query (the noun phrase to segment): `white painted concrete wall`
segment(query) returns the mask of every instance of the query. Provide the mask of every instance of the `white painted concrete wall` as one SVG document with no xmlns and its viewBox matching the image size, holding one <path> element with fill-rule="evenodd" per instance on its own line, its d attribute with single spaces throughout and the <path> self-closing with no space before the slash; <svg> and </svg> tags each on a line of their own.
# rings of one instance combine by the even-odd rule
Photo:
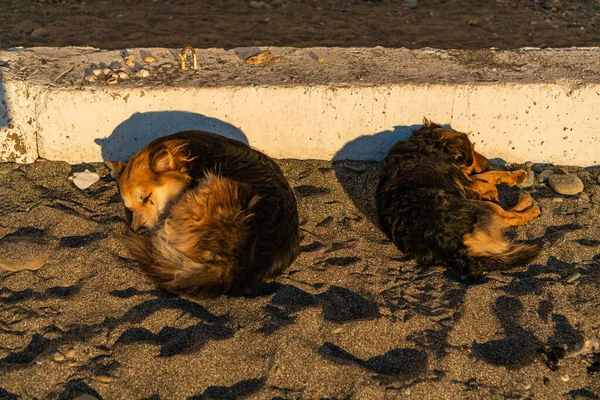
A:
<svg viewBox="0 0 600 400">
<path fill-rule="evenodd" d="M 196 128 L 211 131 L 242 140 L 276 158 L 381 160 L 394 143 L 409 136 L 411 127 L 418 126 L 424 116 L 470 134 L 478 149 L 491 158 L 499 157 L 511 162 L 527 161 L 586 166 L 600 163 L 599 128 L 600 88 L 596 85 L 580 88 L 569 93 L 560 85 L 498 85 L 409 85 L 378 87 L 241 87 L 166 89 L 105 89 L 89 91 L 59 90 L 48 91 L 41 97 L 37 115 L 39 130 L 39 155 L 44 158 L 73 162 L 126 159 L 150 140 L 179 130 Z"/>
</svg>

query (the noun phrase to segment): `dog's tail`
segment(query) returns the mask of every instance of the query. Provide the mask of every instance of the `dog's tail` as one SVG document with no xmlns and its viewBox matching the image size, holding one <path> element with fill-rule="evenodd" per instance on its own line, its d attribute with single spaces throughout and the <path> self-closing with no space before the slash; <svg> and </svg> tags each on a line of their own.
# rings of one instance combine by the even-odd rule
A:
<svg viewBox="0 0 600 400">
<path fill-rule="evenodd" d="M 486 271 L 501 270 L 506 270 L 514 267 L 526 265 L 538 256 L 542 249 L 542 243 L 512 243 L 504 236 L 502 232 L 498 231 L 490 233 L 477 232 L 473 234 L 465 236 L 464 242 L 467 247 L 469 255 L 469 270 L 475 274 L 480 274 Z"/>
<path fill-rule="evenodd" d="M 217 175 L 208 174 L 204 181 L 195 188 L 183 194 L 171 207 L 168 216 L 161 225 L 149 234 L 139 235 L 132 233 L 128 235 L 127 245 L 132 255 L 145 265 L 148 273 L 158 285 L 170 291 L 181 294 L 202 297 L 213 297 L 235 290 L 234 284 L 241 281 L 251 284 L 238 276 L 244 268 L 240 263 L 251 262 L 252 254 L 250 222 L 253 217 L 252 208 L 260 199 L 258 195 L 253 196 L 245 184 L 235 182 Z"/>
</svg>

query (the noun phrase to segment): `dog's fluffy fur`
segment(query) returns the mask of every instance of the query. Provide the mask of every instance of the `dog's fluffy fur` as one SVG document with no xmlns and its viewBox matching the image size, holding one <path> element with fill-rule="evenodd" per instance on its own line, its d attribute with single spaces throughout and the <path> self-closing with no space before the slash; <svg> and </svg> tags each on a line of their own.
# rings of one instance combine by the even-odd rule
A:
<svg viewBox="0 0 600 400">
<path fill-rule="evenodd" d="M 272 159 L 240 142 L 217 135 L 200 131 L 186 131 L 155 140 L 140 151 L 127 163 L 107 162 L 118 182 L 125 205 L 132 213 L 131 231 L 127 238 L 128 247 L 133 256 L 147 266 L 148 273 L 159 285 L 171 291 L 190 296 L 209 297 L 224 294 L 243 294 L 257 284 L 279 274 L 289 266 L 299 253 L 299 231 L 296 201 L 293 192 L 279 167 Z"/>
<path fill-rule="evenodd" d="M 466 134 L 442 128 L 426 119 L 424 126 L 409 139 L 396 144 L 387 156 L 383 164 L 376 192 L 376 202 L 379 222 L 384 232 L 405 255 L 415 258 L 421 264 L 443 265 L 460 274 L 480 276 L 486 271 L 507 269 L 528 263 L 540 253 L 541 246 L 534 244 L 513 244 L 503 235 L 506 228 L 524 223 L 540 214 L 539 206 L 533 205 L 530 195 L 522 194 L 517 205 L 513 209 L 506 211 L 499 206 L 496 185 L 502 183 L 513 186 L 523 182 L 528 175 L 523 170 L 510 172 L 492 171 L 481 173 L 489 167 L 489 160 L 475 151 Z"/>
</svg>

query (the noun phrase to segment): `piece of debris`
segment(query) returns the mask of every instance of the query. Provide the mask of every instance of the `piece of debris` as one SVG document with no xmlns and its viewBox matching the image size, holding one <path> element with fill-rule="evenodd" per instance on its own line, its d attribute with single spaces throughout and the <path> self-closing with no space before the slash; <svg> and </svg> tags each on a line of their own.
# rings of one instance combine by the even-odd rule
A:
<svg viewBox="0 0 600 400">
<path fill-rule="evenodd" d="M 560 194 L 567 195 L 574 195 L 579 193 L 584 190 L 584 186 L 582 181 L 574 174 L 566 174 L 562 175 L 556 174 L 552 174 L 549 178 L 548 182 L 554 191 Z"/>
<path fill-rule="evenodd" d="M 96 376 L 96 379 L 101 382 L 106 384 L 112 382 L 113 378 L 108 376 L 102 375 L 98 375 L 100 376 Z"/>
<path fill-rule="evenodd" d="M 133 55 L 129 55 L 125 57 L 125 64 L 130 67 L 133 67 L 135 64 L 135 57 Z"/>
<path fill-rule="evenodd" d="M 118 74 L 118 78 L 124 80 L 128 79 L 129 77 L 129 75 L 124 71 L 119 71 Z"/>
<path fill-rule="evenodd" d="M 266 51 L 261 51 L 260 53 L 253 55 L 247 58 L 245 61 L 246 64 L 254 66 L 263 65 L 269 62 L 274 58 L 269 50 L 264 50 Z"/>
<path fill-rule="evenodd" d="M 64 355 L 59 352 L 55 352 L 53 355 L 53 357 L 54 361 L 59 362 L 63 361 L 65 359 Z"/>
<path fill-rule="evenodd" d="M 272 60 L 273 63 L 279 63 L 281 61 L 281 57 L 274 57 Z"/>
<path fill-rule="evenodd" d="M 148 70 L 144 69 L 140 69 L 140 70 L 136 72 L 135 76 L 138 77 L 144 78 L 149 76 L 150 74 L 150 72 Z"/>
<path fill-rule="evenodd" d="M 112 76 L 107 79 L 107 84 L 110 85 L 114 85 L 118 83 L 118 81 L 117 77 Z"/>
<path fill-rule="evenodd" d="M 568 283 L 572 283 L 581 278 L 581 274 L 577 272 L 575 273 L 574 273 L 565 279 L 565 282 Z"/>
<path fill-rule="evenodd" d="M 151 56 L 147 56 L 143 58 L 143 61 L 147 63 L 152 63 L 157 62 L 157 59 L 155 57 Z"/>
<path fill-rule="evenodd" d="M 188 45 L 187 45 L 182 48 L 179 58 L 180 56 L 181 62 L 181 69 L 184 70 L 186 69 L 186 63 L 187 57 L 186 55 L 188 50 L 192 52 L 193 69 L 196 70 L 198 69 L 197 60 L 197 58 L 195 50 L 192 46 Z"/>
<path fill-rule="evenodd" d="M 95 74 L 91 74 L 86 76 L 85 75 L 84 79 L 89 82 L 96 82 L 98 78 Z"/>
<path fill-rule="evenodd" d="M 98 174 L 90 171 L 86 169 L 85 171 L 80 173 L 75 173 L 72 177 L 68 178 L 73 181 L 73 182 L 79 189 L 84 190 L 89 187 L 100 179 Z"/>
</svg>

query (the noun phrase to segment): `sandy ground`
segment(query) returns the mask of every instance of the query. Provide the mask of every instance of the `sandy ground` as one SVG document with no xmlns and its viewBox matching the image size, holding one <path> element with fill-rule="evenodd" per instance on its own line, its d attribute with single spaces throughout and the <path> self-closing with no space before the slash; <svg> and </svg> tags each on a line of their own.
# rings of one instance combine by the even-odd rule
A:
<svg viewBox="0 0 600 400">
<path fill-rule="evenodd" d="M 72 166 L 62 162 L 39 162 L 28 165 L 0 164 L 0 255 L 4 268 L 25 267 L 38 270 L 0 271 L 0 399 L 70 399 L 82 394 L 107 399 L 361 398 L 479 399 L 490 398 L 598 399 L 600 395 L 599 356 L 588 361 L 567 357 L 557 361 L 543 348 L 564 346 L 576 350 L 585 340 L 600 338 L 600 212 L 599 169 L 554 168 L 576 172 L 586 184 L 584 193 L 569 198 L 558 195 L 542 184 L 530 190 L 544 212 L 538 219 L 511 232 L 517 240 L 543 238 L 545 251 L 528 267 L 491 275 L 479 282 L 465 282 L 439 268 L 423 267 L 405 259 L 373 224 L 372 192 L 379 164 L 370 164 L 363 174 L 329 162 L 281 160 L 282 167 L 298 195 L 303 234 L 301 255 L 284 276 L 257 289 L 253 296 L 196 302 L 173 296 L 154 287 L 118 241 L 126 217 L 115 184 L 102 164 Z M 99 172 L 101 180 L 83 192 L 67 180 L 70 175 L 86 168 Z M 516 201 L 517 190 L 504 190 L 501 197 L 508 203 Z M 569 284 L 565 279 L 577 271 L 582 277 Z"/>
<path fill-rule="evenodd" d="M 529 46 L 546 47 L 597 46 L 600 40 L 600 4 L 593 0 L 297 0 L 271 0 L 261 1 L 239 0 L 112 0 L 0 0 L 0 48 L 5 49 L 14 46 L 50 46 L 87 45 L 107 49 L 139 47 L 157 47 L 180 48 L 187 44 L 200 48 L 213 47 L 233 48 L 243 46 L 332 47 L 373 46 L 419 48 L 424 47 L 471 49 L 495 47 L 505 49 Z"/>
</svg>

